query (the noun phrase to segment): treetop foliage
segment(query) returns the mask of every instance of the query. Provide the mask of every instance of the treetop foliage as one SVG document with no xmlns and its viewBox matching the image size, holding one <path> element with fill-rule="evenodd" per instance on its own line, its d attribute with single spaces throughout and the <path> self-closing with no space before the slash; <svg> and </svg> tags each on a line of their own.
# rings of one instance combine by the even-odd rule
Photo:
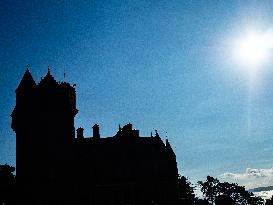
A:
<svg viewBox="0 0 273 205">
<path fill-rule="evenodd" d="M 245 190 L 245 187 L 239 185 L 235 183 L 221 182 L 216 178 L 209 176 L 207 176 L 207 178 L 205 182 L 199 181 L 197 185 L 201 186 L 201 190 L 205 198 L 206 199 L 212 204 L 221 205 L 219 204 L 223 205 L 226 203 L 225 202 L 229 201 L 229 204 L 232 203 L 235 205 L 263 205 L 263 199 L 260 197 L 254 196 L 254 194 Z"/>
</svg>

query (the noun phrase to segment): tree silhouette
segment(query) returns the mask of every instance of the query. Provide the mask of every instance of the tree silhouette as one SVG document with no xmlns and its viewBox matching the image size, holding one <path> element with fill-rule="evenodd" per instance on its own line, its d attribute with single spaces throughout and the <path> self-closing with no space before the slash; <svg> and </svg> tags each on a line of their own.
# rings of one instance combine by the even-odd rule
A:
<svg viewBox="0 0 273 205">
<path fill-rule="evenodd" d="M 198 183 L 201 187 L 201 191 L 202 191 L 206 199 L 213 204 L 214 204 L 215 200 L 218 195 L 220 195 L 219 184 L 219 180 L 214 178 L 210 176 L 207 176 L 207 180 L 205 182 L 199 181 Z"/>
<path fill-rule="evenodd" d="M 189 181 L 186 177 L 182 176 L 179 175 L 178 180 L 178 185 L 179 197 L 181 201 L 182 204 L 194 204 L 196 200 L 195 194 L 194 193 L 195 187 Z"/>
<path fill-rule="evenodd" d="M 6 164 L 4 165 L 0 165 L 0 204 L 6 204 L 4 205 L 14 204 L 15 196 L 15 177 L 13 173 L 15 170 L 15 168 Z"/>
<path fill-rule="evenodd" d="M 211 205 L 211 203 L 210 203 L 205 199 L 197 199 L 195 203 L 195 205 Z"/>
<path fill-rule="evenodd" d="M 271 199 L 267 199 L 265 205 L 273 205 L 273 197 L 272 195 Z"/>
<path fill-rule="evenodd" d="M 245 187 L 239 185 L 235 183 L 231 183 L 225 182 L 221 183 L 218 179 L 208 176 L 206 181 L 205 182 L 199 181 L 198 183 L 201 187 L 201 191 L 202 191 L 205 198 L 210 202 L 217 205 L 219 204 L 223 205 L 226 204 L 233 205 L 231 204 L 244 205 L 262 205 L 264 200 L 260 197 L 254 196 L 254 194 L 245 190 Z"/>
<path fill-rule="evenodd" d="M 235 202 L 230 196 L 226 195 L 220 195 L 216 197 L 215 202 L 216 205 L 235 205 Z"/>
</svg>

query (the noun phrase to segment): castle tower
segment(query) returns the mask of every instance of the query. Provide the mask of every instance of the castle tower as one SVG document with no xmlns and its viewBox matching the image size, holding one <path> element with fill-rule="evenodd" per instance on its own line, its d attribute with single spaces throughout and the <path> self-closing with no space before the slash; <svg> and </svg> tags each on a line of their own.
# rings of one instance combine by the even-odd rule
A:
<svg viewBox="0 0 273 205">
<path fill-rule="evenodd" d="M 68 83 L 59 83 L 54 79 L 49 70 L 44 78 L 37 84 L 34 81 L 29 70 L 27 69 L 16 91 L 16 105 L 11 115 L 12 119 L 12 128 L 16 133 L 16 172 L 18 183 L 18 189 L 26 191 L 19 196 L 24 198 L 24 195 L 41 197 L 39 194 L 43 192 L 41 186 L 46 190 L 46 184 L 59 178 L 56 167 L 61 167 L 69 156 L 65 156 L 69 153 L 69 147 L 75 137 L 74 118 L 77 112 L 76 105 L 75 88 Z M 35 189 L 40 189 L 38 194 Z M 59 172 L 64 171 L 59 169 Z"/>
<path fill-rule="evenodd" d="M 12 119 L 12 123 L 11 127 L 16 133 L 16 172 L 18 183 L 22 180 L 28 178 L 30 172 L 25 168 L 27 167 L 29 168 L 34 160 L 33 153 L 33 148 L 31 148 L 33 143 L 33 139 L 35 139 L 35 108 L 36 104 L 35 100 L 36 92 L 36 84 L 31 75 L 28 69 L 27 69 L 20 83 L 15 92 L 16 94 L 16 105 L 11 115 Z"/>
<path fill-rule="evenodd" d="M 177 170 L 176 157 L 167 139 L 165 145 L 156 130 L 155 137 L 140 137 L 139 130 L 133 129 L 131 122 L 119 128 L 117 134 L 112 137 L 100 137 L 99 125 L 95 124 L 93 128 L 93 138 L 85 138 L 83 134 L 83 128 L 77 128 L 77 140 L 75 137 L 74 118 L 77 113 L 75 87 L 65 82 L 59 83 L 54 79 L 49 70 L 37 85 L 33 79 L 28 69 L 27 69 L 16 91 L 16 105 L 11 115 L 12 119 L 12 128 L 16 134 L 16 176 L 18 192 L 17 200 L 19 204 L 41 205 L 74 204 L 84 205 L 89 204 L 99 205 L 106 204 L 159 204 L 163 205 L 170 204 L 176 204 L 178 198 L 177 183 Z"/>
<path fill-rule="evenodd" d="M 68 83 L 64 82 L 58 83 L 51 74 L 49 69 L 45 77 L 41 79 L 37 86 L 37 104 L 38 108 L 37 115 L 39 115 L 39 130 L 43 130 L 43 134 L 46 139 L 51 143 L 64 143 L 71 142 L 75 137 L 74 118 L 78 110 L 76 108 L 76 99 L 75 88 Z"/>
</svg>

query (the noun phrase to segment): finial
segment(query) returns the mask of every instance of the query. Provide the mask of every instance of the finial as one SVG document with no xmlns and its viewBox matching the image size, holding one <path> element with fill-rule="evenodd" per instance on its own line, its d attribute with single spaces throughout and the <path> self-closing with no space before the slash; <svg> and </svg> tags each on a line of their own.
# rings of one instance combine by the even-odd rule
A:
<svg viewBox="0 0 273 205">
<path fill-rule="evenodd" d="M 64 80 L 65 82 L 66 74 L 66 68 L 64 66 L 63 71 Z"/>
<path fill-rule="evenodd" d="M 164 138 L 166 138 L 166 142 L 168 142 L 168 139 L 167 132 L 164 133 L 166 133 L 166 137 Z"/>
<path fill-rule="evenodd" d="M 121 127 L 119 123 L 119 131 L 121 131 Z"/>
<path fill-rule="evenodd" d="M 28 72 L 29 70 L 30 65 L 28 63 L 26 67 L 27 69 Z"/>
<path fill-rule="evenodd" d="M 158 130 L 155 130 L 156 134 L 155 132 L 155 137 L 159 137 L 159 135 L 157 131 Z"/>
<path fill-rule="evenodd" d="M 152 131 L 151 133 L 151 137 L 153 137 Z"/>
<path fill-rule="evenodd" d="M 48 64 L 48 74 L 50 74 L 50 66 Z"/>
</svg>

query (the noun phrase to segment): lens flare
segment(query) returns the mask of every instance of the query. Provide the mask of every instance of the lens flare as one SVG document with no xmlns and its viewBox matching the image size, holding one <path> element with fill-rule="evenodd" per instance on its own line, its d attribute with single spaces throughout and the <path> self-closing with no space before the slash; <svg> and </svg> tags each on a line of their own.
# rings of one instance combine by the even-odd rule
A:
<svg viewBox="0 0 273 205">
<path fill-rule="evenodd" d="M 250 68 L 257 68 L 267 62 L 270 58 L 271 51 L 273 47 L 273 34 L 272 32 L 260 33 L 256 32 L 252 32 L 247 34 L 242 38 L 237 41 L 236 40 L 234 51 L 234 56 L 239 63 L 247 66 Z"/>
</svg>

